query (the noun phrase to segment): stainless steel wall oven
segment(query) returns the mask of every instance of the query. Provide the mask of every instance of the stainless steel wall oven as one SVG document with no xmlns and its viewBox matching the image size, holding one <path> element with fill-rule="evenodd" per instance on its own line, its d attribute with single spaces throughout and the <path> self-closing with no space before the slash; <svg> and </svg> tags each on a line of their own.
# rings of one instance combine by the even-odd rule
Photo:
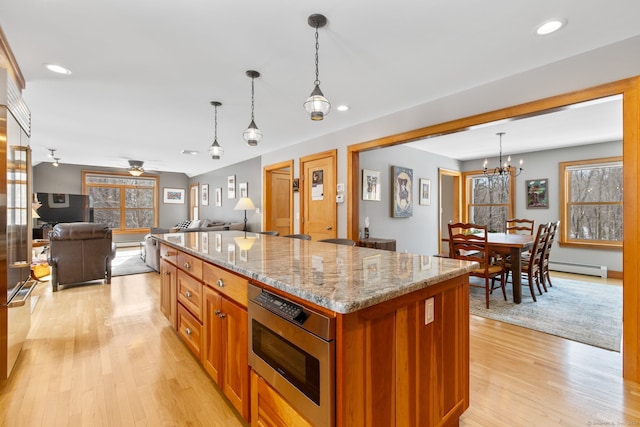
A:
<svg viewBox="0 0 640 427">
<path fill-rule="evenodd" d="M 335 319 L 325 316 L 258 287 L 250 284 L 248 312 L 249 316 L 249 365 L 277 391 L 301 414 L 320 427 L 335 425 Z"/>
</svg>

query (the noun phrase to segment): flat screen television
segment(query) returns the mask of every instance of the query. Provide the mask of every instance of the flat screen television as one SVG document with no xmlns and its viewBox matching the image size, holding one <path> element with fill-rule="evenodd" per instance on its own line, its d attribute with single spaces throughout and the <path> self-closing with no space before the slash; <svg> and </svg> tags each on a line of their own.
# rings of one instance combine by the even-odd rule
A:
<svg viewBox="0 0 640 427">
<path fill-rule="evenodd" d="M 36 211 L 40 218 L 38 223 L 44 223 L 54 225 L 58 223 L 75 222 L 93 222 L 93 210 L 91 205 L 89 195 L 58 193 L 37 193 L 38 200 L 42 206 Z"/>
</svg>

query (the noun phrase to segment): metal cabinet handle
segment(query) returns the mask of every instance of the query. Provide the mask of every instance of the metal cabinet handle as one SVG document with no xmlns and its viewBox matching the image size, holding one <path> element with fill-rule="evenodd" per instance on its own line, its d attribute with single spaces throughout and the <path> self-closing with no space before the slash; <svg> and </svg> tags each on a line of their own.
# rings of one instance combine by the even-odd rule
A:
<svg viewBox="0 0 640 427">
<path fill-rule="evenodd" d="M 190 328 L 186 328 L 185 331 L 186 334 L 190 336 L 192 333 L 191 329 Z"/>
<path fill-rule="evenodd" d="M 327 225 L 326 230 L 332 230 L 332 226 L 328 226 Z"/>
<path fill-rule="evenodd" d="M 185 293 L 185 297 L 190 298 L 191 298 L 192 295 L 190 291 L 186 291 Z"/>
<path fill-rule="evenodd" d="M 190 266 L 189 262 L 185 262 L 184 264 L 184 268 L 187 269 L 191 268 L 190 267 Z"/>
<path fill-rule="evenodd" d="M 214 314 L 219 316 L 221 313 L 221 311 L 220 310 L 216 310 L 215 309 Z"/>
<path fill-rule="evenodd" d="M 169 276 L 172 274 L 168 271 L 166 271 L 165 270 L 164 275 Z"/>
<path fill-rule="evenodd" d="M 222 319 L 226 317 L 226 314 L 222 313 L 221 314 L 220 312 L 219 317 Z"/>
<path fill-rule="evenodd" d="M 224 287 L 224 283 L 222 279 L 218 279 L 217 282 L 216 282 L 219 287 Z"/>
</svg>

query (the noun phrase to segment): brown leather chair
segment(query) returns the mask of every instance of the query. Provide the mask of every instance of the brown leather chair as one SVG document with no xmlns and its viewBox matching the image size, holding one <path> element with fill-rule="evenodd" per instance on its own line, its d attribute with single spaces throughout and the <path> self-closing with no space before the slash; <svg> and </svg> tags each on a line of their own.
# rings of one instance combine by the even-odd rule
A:
<svg viewBox="0 0 640 427">
<path fill-rule="evenodd" d="M 57 291 L 59 285 L 85 282 L 102 279 L 107 284 L 111 283 L 111 262 L 115 257 L 116 247 L 112 240 L 112 230 L 103 224 L 89 223 L 59 223 L 49 233 L 49 248 L 48 263 L 52 266 L 51 280 L 53 291 Z"/>
</svg>

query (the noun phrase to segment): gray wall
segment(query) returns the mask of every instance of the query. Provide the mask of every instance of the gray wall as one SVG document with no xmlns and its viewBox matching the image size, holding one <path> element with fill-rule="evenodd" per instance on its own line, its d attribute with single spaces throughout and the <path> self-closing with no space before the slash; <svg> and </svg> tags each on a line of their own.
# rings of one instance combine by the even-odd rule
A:
<svg viewBox="0 0 640 427">
<path fill-rule="evenodd" d="M 76 194 L 82 194 L 82 170 L 114 172 L 122 172 L 122 169 L 103 168 L 86 165 L 73 165 L 61 163 L 58 167 L 54 167 L 49 163 L 41 163 L 33 167 L 33 192 Z M 185 174 L 162 172 L 149 174 L 159 176 L 158 200 L 159 204 L 159 226 L 167 228 L 173 226 L 182 220 L 188 218 L 188 203 L 182 204 L 166 204 L 162 203 L 163 188 L 184 188 L 188 197 L 188 178 Z M 112 239 L 117 243 L 142 241 L 143 235 L 137 234 L 115 234 Z"/>
<path fill-rule="evenodd" d="M 250 231 L 262 231 L 262 178 L 261 157 L 256 157 L 237 164 L 190 178 L 190 184 L 199 183 L 201 188 L 202 184 L 209 184 L 209 206 L 200 206 L 200 219 L 218 220 L 228 222 L 244 222 L 244 211 L 233 210 L 240 197 L 239 192 L 239 183 L 248 182 L 248 195 L 259 210 L 253 211 L 247 211 L 247 226 Z M 236 182 L 236 197 L 232 199 L 227 198 L 227 177 L 235 174 Z M 222 207 L 215 207 L 215 188 L 222 188 Z"/>
</svg>

